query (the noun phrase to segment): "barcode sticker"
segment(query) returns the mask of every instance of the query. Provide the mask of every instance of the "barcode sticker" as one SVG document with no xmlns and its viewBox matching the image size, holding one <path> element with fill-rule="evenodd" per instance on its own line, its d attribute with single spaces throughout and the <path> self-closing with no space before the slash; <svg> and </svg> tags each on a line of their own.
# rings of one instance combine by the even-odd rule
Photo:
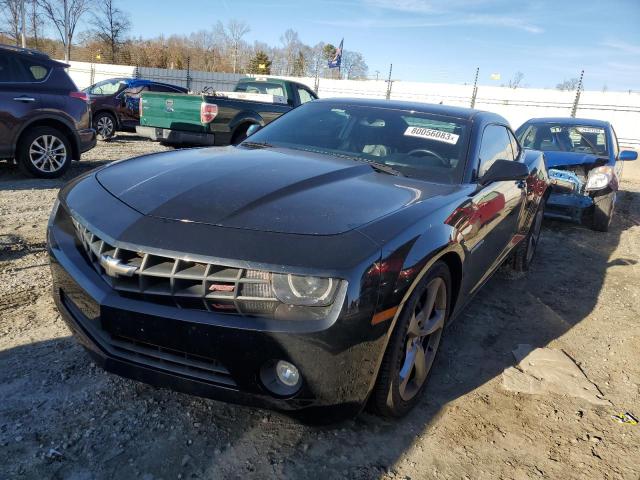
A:
<svg viewBox="0 0 640 480">
<path fill-rule="evenodd" d="M 404 133 L 405 136 L 409 136 L 428 139 L 450 144 L 455 145 L 458 141 L 459 137 L 460 136 L 449 132 L 420 127 L 408 127 Z"/>
</svg>

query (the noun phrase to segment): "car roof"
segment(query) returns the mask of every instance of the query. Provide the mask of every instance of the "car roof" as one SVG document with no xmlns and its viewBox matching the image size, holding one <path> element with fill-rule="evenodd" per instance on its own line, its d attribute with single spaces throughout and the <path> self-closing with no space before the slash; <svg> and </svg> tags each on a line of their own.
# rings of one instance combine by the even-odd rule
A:
<svg viewBox="0 0 640 480">
<path fill-rule="evenodd" d="M 567 125 L 571 126 L 575 125 L 582 126 L 591 125 L 589 126 L 607 127 L 611 124 L 607 121 L 600 120 L 594 119 L 578 118 L 566 117 L 544 117 L 540 118 L 534 118 L 530 119 L 526 122 L 527 124 L 532 123 L 536 124 L 547 123 L 553 123 Z"/>
<path fill-rule="evenodd" d="M 353 105 L 402 110 L 414 111 L 452 117 L 464 120 L 478 120 L 501 123 L 509 125 L 506 119 L 498 114 L 469 108 L 437 104 L 424 103 L 411 101 L 405 101 L 378 99 L 346 98 L 329 98 L 316 100 L 315 102 L 321 102 Z"/>
<path fill-rule="evenodd" d="M 24 48 L 12 45 L 0 44 L 0 51 L 8 52 L 33 60 L 42 61 L 51 65 L 59 67 L 66 68 L 70 66 L 68 64 L 51 59 L 48 55 L 44 53 L 34 49 Z"/>
</svg>

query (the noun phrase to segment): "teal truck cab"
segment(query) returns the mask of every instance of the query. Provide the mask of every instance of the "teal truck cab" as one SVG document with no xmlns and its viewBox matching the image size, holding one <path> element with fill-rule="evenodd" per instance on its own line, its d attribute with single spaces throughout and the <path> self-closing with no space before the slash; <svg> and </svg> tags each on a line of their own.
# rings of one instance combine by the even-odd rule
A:
<svg viewBox="0 0 640 480">
<path fill-rule="evenodd" d="M 140 101 L 140 125 L 135 129 L 140 136 L 168 144 L 197 145 L 220 145 L 237 144 L 246 138 L 248 128 L 253 125 L 264 126 L 288 111 L 302 104 L 317 98 L 316 94 L 305 85 L 287 80 L 268 77 L 253 77 L 240 79 L 233 92 L 216 92 L 197 94 L 184 94 L 160 92 L 145 92 Z"/>
</svg>

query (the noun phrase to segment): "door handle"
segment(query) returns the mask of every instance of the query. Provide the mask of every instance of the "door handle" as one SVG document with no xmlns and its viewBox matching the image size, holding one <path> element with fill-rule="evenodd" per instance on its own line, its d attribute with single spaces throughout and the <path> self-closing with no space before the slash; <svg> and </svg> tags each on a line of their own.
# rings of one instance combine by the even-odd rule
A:
<svg viewBox="0 0 640 480">
<path fill-rule="evenodd" d="M 16 101 L 27 103 L 35 102 L 36 99 L 32 97 L 22 96 L 20 97 L 14 97 L 13 100 Z"/>
</svg>

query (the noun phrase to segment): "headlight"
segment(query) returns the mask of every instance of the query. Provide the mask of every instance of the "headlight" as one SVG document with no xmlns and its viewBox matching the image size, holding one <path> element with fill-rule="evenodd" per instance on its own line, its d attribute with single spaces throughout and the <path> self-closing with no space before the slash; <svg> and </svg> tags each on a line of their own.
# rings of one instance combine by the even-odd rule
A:
<svg viewBox="0 0 640 480">
<path fill-rule="evenodd" d="M 597 190 L 602 189 L 608 186 L 613 177 L 613 173 L 611 167 L 605 166 L 593 169 L 589 172 L 587 181 L 586 190 Z"/>
<path fill-rule="evenodd" d="M 271 282 L 274 293 L 281 302 L 292 305 L 307 306 L 328 306 L 333 302 L 339 281 L 331 278 L 324 278 L 309 276 L 303 276 L 288 274 L 272 274 Z"/>
</svg>

